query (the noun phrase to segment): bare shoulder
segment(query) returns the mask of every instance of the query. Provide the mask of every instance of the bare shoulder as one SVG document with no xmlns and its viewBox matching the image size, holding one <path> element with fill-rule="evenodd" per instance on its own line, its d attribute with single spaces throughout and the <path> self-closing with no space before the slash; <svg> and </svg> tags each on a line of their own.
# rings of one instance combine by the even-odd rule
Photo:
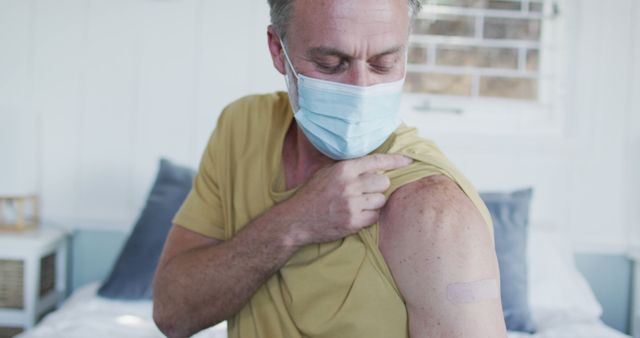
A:
<svg viewBox="0 0 640 338">
<path fill-rule="evenodd" d="M 437 175 L 424 178 L 401 187 L 390 196 L 381 216 L 380 239 L 381 245 L 388 246 L 387 238 L 397 237 L 403 233 L 418 232 L 430 237 L 437 236 L 443 241 L 452 236 L 459 240 L 465 237 L 474 237 L 486 233 L 481 237 L 486 237 L 490 240 L 490 234 L 480 212 L 457 184 L 447 176 L 441 175 Z"/>
<path fill-rule="evenodd" d="M 504 325 L 499 294 L 499 271 L 491 234 L 479 211 L 458 185 L 446 176 L 431 176 L 403 186 L 392 194 L 383 210 L 380 220 L 380 249 L 397 285 L 407 304 L 412 335 L 422 336 L 428 332 L 436 336 L 459 337 L 504 337 Z M 477 302 L 461 303 L 452 302 L 450 288 L 455 285 L 488 285 L 492 287 L 491 297 Z"/>
</svg>

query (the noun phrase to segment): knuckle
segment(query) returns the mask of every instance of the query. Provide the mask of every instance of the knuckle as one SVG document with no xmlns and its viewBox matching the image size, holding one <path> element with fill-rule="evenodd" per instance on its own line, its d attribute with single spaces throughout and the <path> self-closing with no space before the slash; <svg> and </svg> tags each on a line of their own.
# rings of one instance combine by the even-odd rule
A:
<svg viewBox="0 0 640 338">
<path fill-rule="evenodd" d="M 346 176 L 343 169 L 338 169 L 329 174 L 329 180 L 331 180 L 337 183 L 338 184 L 342 184 L 345 180 Z"/>
<path fill-rule="evenodd" d="M 384 155 L 380 154 L 374 154 L 373 156 L 374 161 L 378 167 L 384 164 L 385 162 L 386 157 Z"/>
<path fill-rule="evenodd" d="M 382 187 L 382 188 L 386 190 L 391 184 L 390 178 L 385 175 L 379 175 L 380 179 L 380 183 Z"/>
</svg>

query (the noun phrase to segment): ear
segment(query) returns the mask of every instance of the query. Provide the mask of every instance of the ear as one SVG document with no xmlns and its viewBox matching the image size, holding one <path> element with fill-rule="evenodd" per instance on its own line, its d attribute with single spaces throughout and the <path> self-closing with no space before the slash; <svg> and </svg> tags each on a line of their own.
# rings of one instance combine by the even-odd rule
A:
<svg viewBox="0 0 640 338">
<path fill-rule="evenodd" d="M 285 62 L 282 48 L 282 43 L 280 39 L 273 26 L 269 25 L 267 30 L 268 38 L 268 45 L 270 53 L 274 66 L 281 74 L 285 75 Z"/>
</svg>

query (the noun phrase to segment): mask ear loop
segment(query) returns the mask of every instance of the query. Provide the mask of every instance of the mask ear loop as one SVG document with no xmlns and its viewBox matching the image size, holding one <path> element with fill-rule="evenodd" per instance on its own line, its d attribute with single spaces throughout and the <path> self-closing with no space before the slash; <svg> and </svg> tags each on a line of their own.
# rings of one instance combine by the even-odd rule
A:
<svg viewBox="0 0 640 338">
<path fill-rule="evenodd" d="M 408 63 L 409 51 L 409 47 L 407 46 L 405 46 L 404 51 L 404 69 L 402 81 L 405 82 L 406 80 L 407 75 L 408 71 Z"/>
<path fill-rule="evenodd" d="M 285 82 L 287 87 L 290 100 L 289 99 L 294 115 L 299 110 L 298 101 L 297 85 L 292 89 L 293 80 L 289 78 L 292 73 L 296 79 L 299 79 L 297 72 L 296 72 L 290 59 L 283 39 L 279 36 L 280 41 L 285 57 L 286 61 L 285 68 L 285 76 L 284 74 Z"/>
<path fill-rule="evenodd" d="M 288 64 L 290 69 L 291 69 L 293 74 L 296 78 L 297 79 L 299 79 L 299 77 L 293 66 L 293 65 L 287 51 L 284 41 L 280 36 L 280 41 L 284 54 L 285 58 Z"/>
</svg>

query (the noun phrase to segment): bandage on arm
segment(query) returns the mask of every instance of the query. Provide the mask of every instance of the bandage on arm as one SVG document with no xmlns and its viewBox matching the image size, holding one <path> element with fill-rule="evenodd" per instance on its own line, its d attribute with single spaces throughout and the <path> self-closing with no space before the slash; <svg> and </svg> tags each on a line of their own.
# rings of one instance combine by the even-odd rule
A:
<svg viewBox="0 0 640 338">
<path fill-rule="evenodd" d="M 385 207 L 380 224 L 380 248 L 407 306 L 411 337 L 507 337 L 500 297 L 499 273 L 495 251 L 489 230 L 476 208 L 458 187 L 448 179 L 432 178 L 412 183 L 400 189 L 393 194 Z"/>
<path fill-rule="evenodd" d="M 471 303 L 494 300 L 500 297 L 499 283 L 496 278 L 487 279 L 469 282 L 447 284 L 447 299 L 454 304 L 460 304 Z"/>
</svg>

